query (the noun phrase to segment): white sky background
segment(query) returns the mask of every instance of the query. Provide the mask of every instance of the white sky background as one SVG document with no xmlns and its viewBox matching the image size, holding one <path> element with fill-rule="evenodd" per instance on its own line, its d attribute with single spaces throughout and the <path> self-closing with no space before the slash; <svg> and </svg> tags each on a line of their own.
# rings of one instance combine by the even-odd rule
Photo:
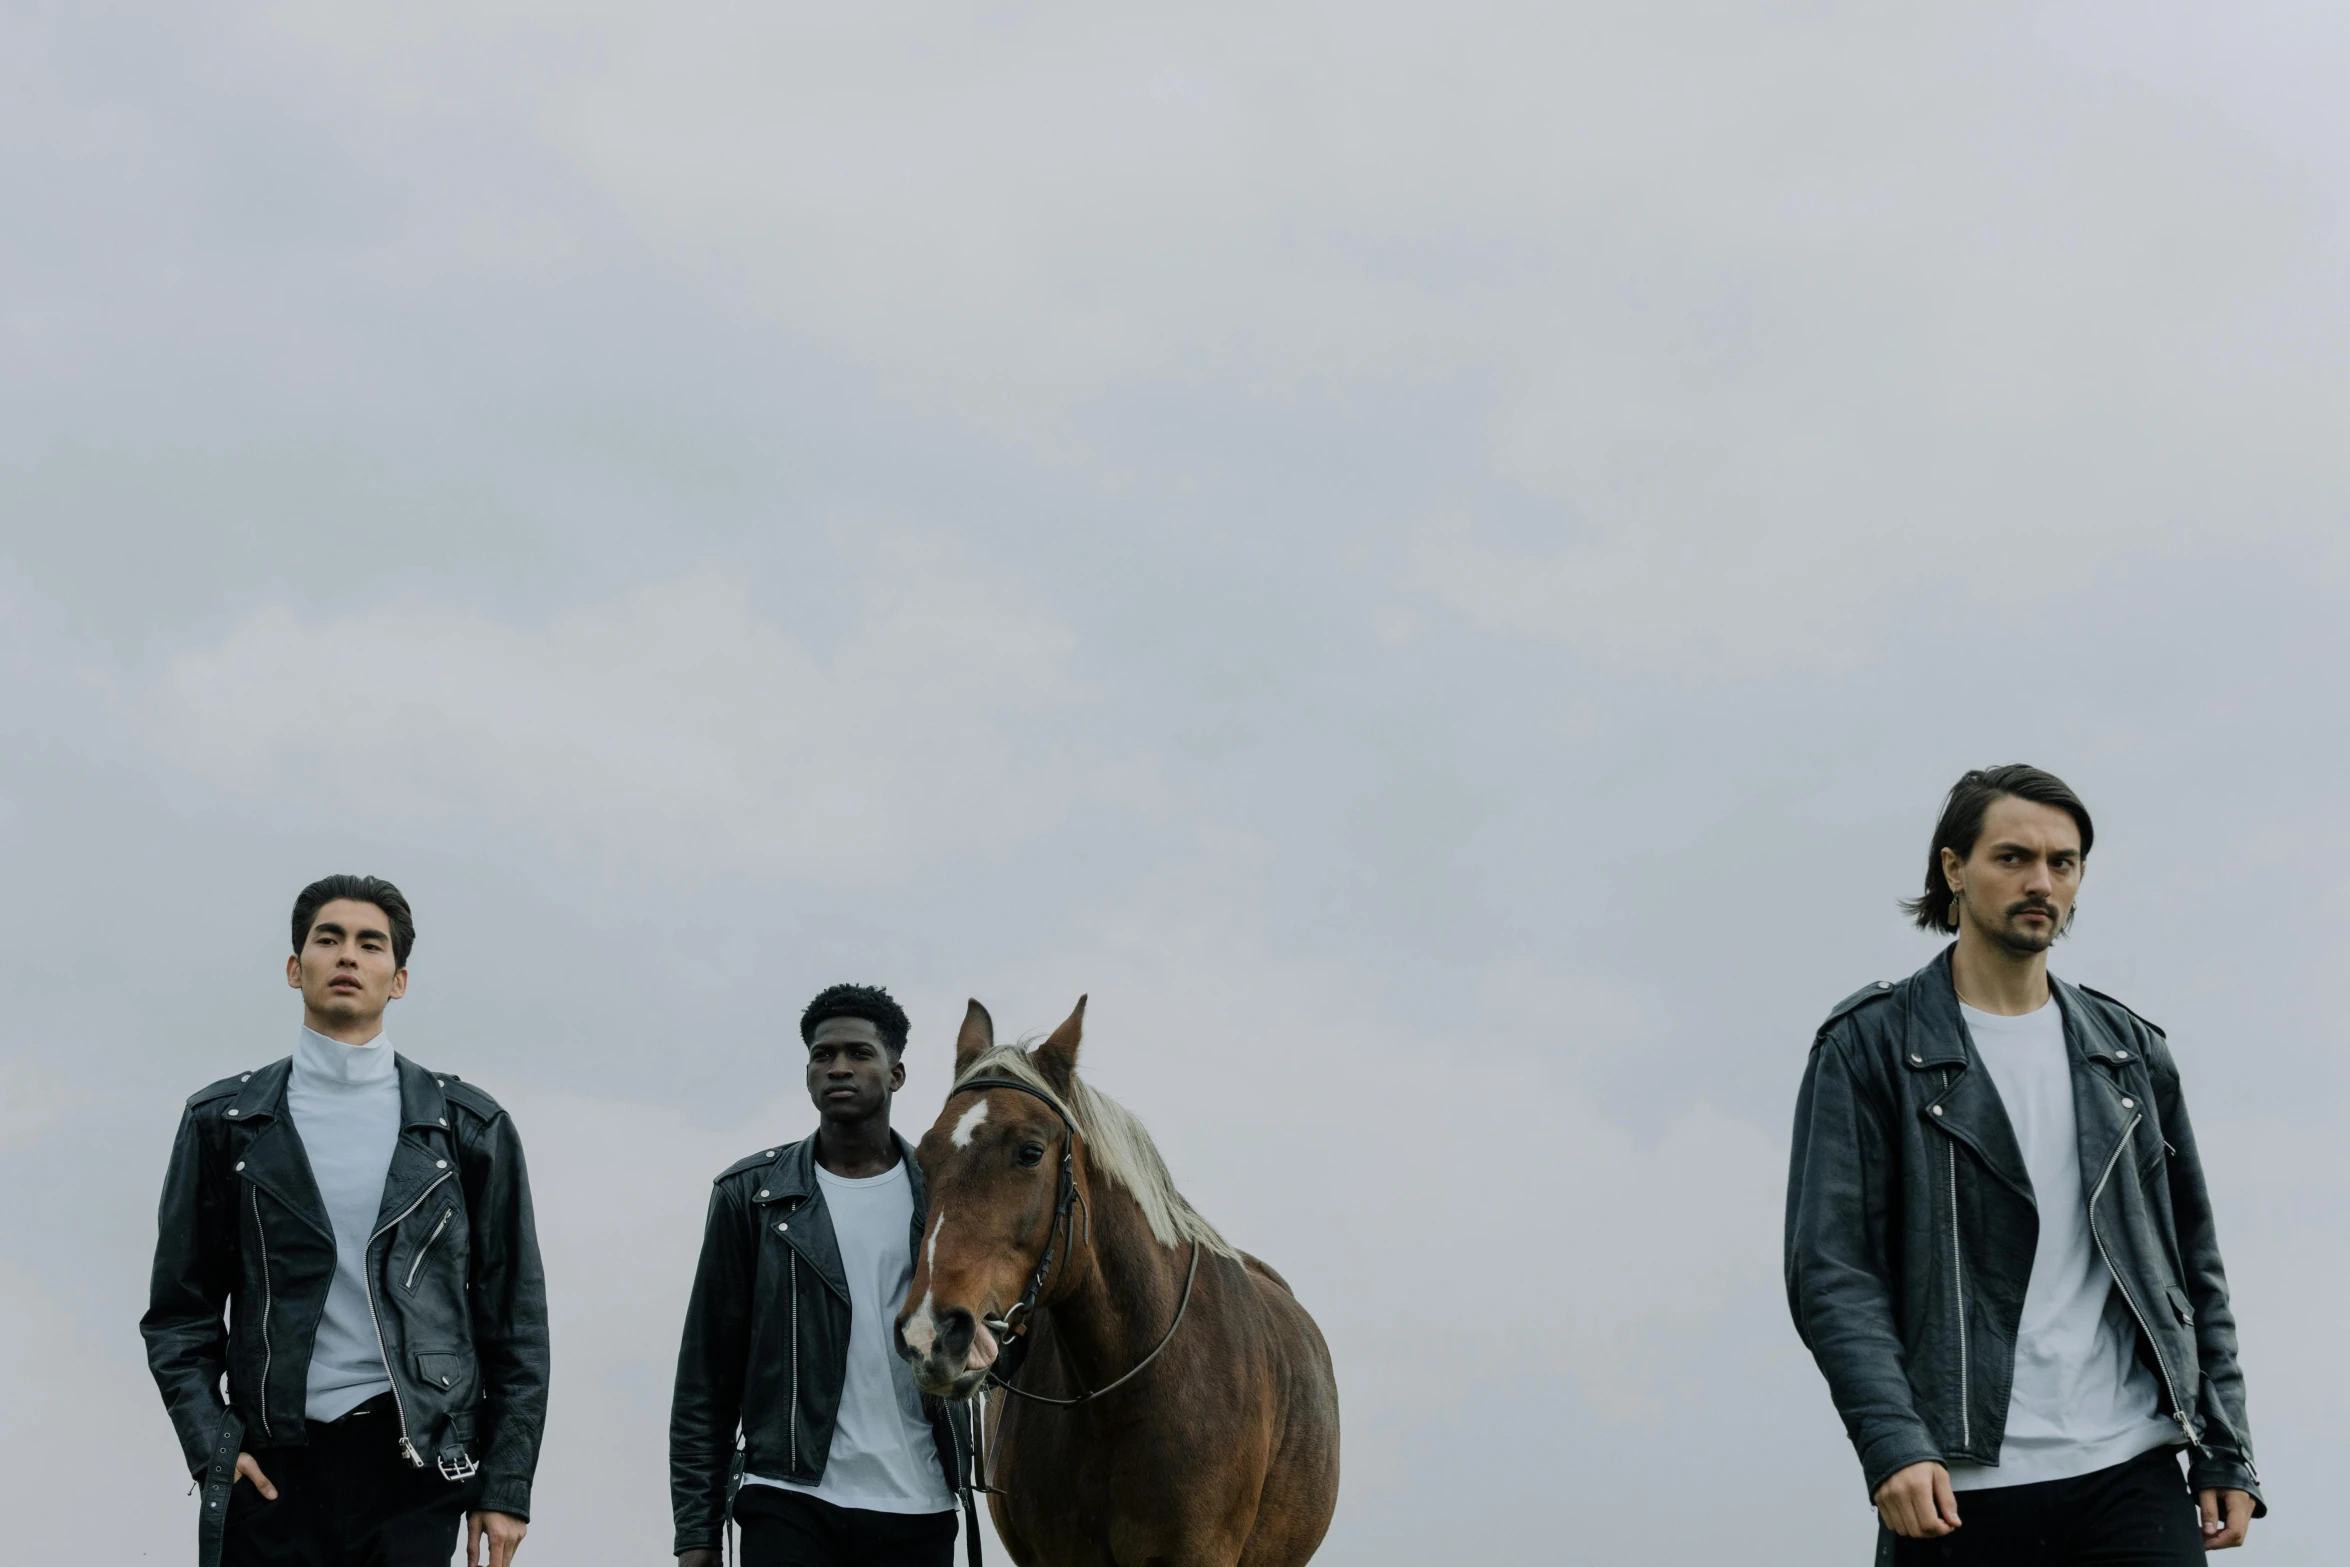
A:
<svg viewBox="0 0 2350 1567">
<path fill-rule="evenodd" d="M 189 1090 L 284 1053 L 298 1016 L 278 977 L 292 892 L 330 868 L 392 875 L 423 926 L 395 1040 L 502 1096 L 531 1148 L 556 1314 L 556 1389 L 527 1562 L 594 1567 L 665 1559 L 667 1386 L 708 1176 L 813 1118 L 796 1085 L 797 1008 L 836 978 L 888 982 L 916 1019 L 902 1126 L 927 1125 L 965 995 L 1028 1031 L 1091 991 L 1090 1070 L 1147 1118 L 1198 1205 L 1298 1284 L 1342 1368 L 1348 1447 L 1332 1563 L 1863 1561 L 1871 1527 L 1851 1452 L 1786 1318 L 1776 1263 L 1788 1113 L 1813 1025 L 1841 995 L 1931 956 L 1898 922 L 1940 793 L 1964 766 L 2028 758 L 2080 787 L 2103 829 L 2063 970 L 2167 1024 L 2187 1070 L 2236 1285 L 2275 1563 L 2322 1563 L 2345 1442 L 2342 951 L 2345 587 L 2346 23 L 2321 6 L 1194 6 L 1158 19 L 1088 7 L 667 7 L 430 0 L 398 8 L 23 3 L 0 13 L 0 1167 L 0 1459 L 26 1559 L 182 1560 L 192 1507 L 136 1336 L 164 1147 Z"/>
</svg>

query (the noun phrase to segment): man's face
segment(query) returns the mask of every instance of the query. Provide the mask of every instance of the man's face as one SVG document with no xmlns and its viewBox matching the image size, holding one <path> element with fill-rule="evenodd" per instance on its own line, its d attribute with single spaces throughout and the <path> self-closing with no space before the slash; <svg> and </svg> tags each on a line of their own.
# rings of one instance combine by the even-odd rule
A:
<svg viewBox="0 0 2350 1567">
<path fill-rule="evenodd" d="M 302 992 L 307 1012 L 341 1027 L 379 1021 L 389 1001 L 403 995 L 408 977 L 394 957 L 389 918 L 373 903 L 337 899 L 324 905 L 315 915 L 301 951 L 288 959 L 288 984 Z"/>
<path fill-rule="evenodd" d="M 808 1049 L 807 1084 L 812 1102 L 826 1120 L 854 1123 L 886 1112 L 890 1097 L 904 1082 L 903 1062 L 893 1061 L 877 1025 L 863 1018 L 836 1017 L 823 1020 L 815 1029 Z"/>
<path fill-rule="evenodd" d="M 2061 932 L 2073 908 L 2084 869 L 2078 828 L 2069 812 L 2008 795 L 1991 803 L 1972 853 L 1963 862 L 1949 849 L 1943 851 L 1944 876 L 1961 890 L 1962 921 L 1996 944 L 2018 953 L 2044 952 Z"/>
</svg>

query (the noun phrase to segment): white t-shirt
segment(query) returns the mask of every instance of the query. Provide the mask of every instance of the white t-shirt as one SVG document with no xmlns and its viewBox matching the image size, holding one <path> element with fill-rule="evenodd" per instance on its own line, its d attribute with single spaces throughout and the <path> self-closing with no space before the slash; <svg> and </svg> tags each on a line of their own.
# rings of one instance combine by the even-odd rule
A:
<svg viewBox="0 0 2350 1567">
<path fill-rule="evenodd" d="M 947 1512 L 954 1508 L 910 1368 L 893 1349 L 893 1326 L 911 1281 L 913 1197 L 904 1160 L 874 1178 L 848 1179 L 815 1166 L 849 1287 L 852 1321 L 842 1398 L 822 1478 L 815 1487 L 746 1473 L 744 1482 L 800 1491 L 841 1507 L 904 1514 Z"/>
<path fill-rule="evenodd" d="M 2060 1006 L 2052 999 L 2031 1014 L 2009 1017 L 1960 1006 L 1973 1043 L 1990 1074 L 2020 1147 L 2039 1215 L 2037 1244 L 2021 1315 L 2005 1434 L 1998 1465 L 1955 1463 L 1948 1466 L 1953 1489 L 1984 1489 L 2073 1477 L 2118 1464 L 2179 1439 L 2174 1425 L 2162 1418 L 2154 1375 L 2136 1358 L 2134 1323 L 2089 1229 L 2068 1046 Z"/>
</svg>

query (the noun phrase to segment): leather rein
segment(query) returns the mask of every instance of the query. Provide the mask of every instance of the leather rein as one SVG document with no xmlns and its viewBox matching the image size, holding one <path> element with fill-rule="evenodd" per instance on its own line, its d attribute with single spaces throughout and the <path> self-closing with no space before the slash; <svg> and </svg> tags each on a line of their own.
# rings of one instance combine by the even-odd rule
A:
<svg viewBox="0 0 2350 1567">
<path fill-rule="evenodd" d="M 999 1372 L 1004 1360 L 1011 1360 L 1011 1375 L 1016 1377 L 1025 1357 L 1027 1325 L 1054 1265 L 1057 1249 L 1065 1240 L 1072 1254 L 1076 1244 L 1076 1209 L 1081 1201 L 1074 1178 L 1073 1161 L 1077 1132 L 1067 1112 L 1057 1100 L 1032 1084 L 1005 1077 L 975 1077 L 955 1084 L 947 1098 L 966 1092 L 1004 1089 L 1028 1095 L 1049 1107 L 1064 1126 L 1064 1145 L 1060 1161 L 1054 1214 L 1041 1257 L 1020 1299 L 998 1319 L 982 1319 L 1001 1342 L 998 1360 L 982 1379 L 1020 1398 L 1058 1407 L 1076 1407 L 1107 1394 L 1137 1376 L 1155 1360 L 1173 1338 L 1187 1312 L 1199 1268 L 1200 1244 L 1195 1237 L 1182 1295 L 1170 1325 L 1156 1345 L 1128 1371 L 1098 1389 L 1082 1390 L 1076 1398 L 1059 1398 L 1021 1390 Z M 1090 1245 L 1090 1208 L 1085 1221 L 1086 1243 Z"/>
</svg>

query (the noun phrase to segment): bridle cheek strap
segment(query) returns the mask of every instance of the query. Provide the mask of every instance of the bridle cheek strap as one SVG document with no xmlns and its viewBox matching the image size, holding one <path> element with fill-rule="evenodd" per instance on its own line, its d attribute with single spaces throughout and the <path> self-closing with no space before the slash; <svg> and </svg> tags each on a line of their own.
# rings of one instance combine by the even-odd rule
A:
<svg viewBox="0 0 2350 1567">
<path fill-rule="evenodd" d="M 1199 1268 L 1200 1242 L 1194 1237 L 1191 1257 L 1180 1301 L 1167 1331 L 1149 1353 L 1125 1373 L 1099 1389 L 1081 1390 L 1078 1398 L 1060 1399 L 1021 1390 L 1001 1372 L 1005 1361 L 1012 1363 L 1009 1375 L 1016 1377 L 1026 1348 L 1025 1332 L 1051 1272 L 1058 1246 L 1065 1238 L 1072 1255 L 1075 1248 L 1074 1208 L 1080 1199 L 1072 1170 L 1077 1131 L 1065 1108 L 1052 1096 L 1036 1086 L 1014 1078 L 975 1077 L 954 1084 L 947 1097 L 973 1091 L 1008 1090 L 1032 1096 L 1052 1110 L 1064 1127 L 1064 1145 L 1060 1162 L 1054 1214 L 1042 1255 L 1019 1301 L 987 1326 L 1002 1339 L 997 1365 L 992 1365 L 983 1379 L 1018 1397 L 1061 1407 L 1075 1407 L 1107 1393 L 1138 1376 L 1167 1347 L 1187 1312 Z M 1090 1243 L 1090 1210 L 1086 1227 Z"/>
</svg>

